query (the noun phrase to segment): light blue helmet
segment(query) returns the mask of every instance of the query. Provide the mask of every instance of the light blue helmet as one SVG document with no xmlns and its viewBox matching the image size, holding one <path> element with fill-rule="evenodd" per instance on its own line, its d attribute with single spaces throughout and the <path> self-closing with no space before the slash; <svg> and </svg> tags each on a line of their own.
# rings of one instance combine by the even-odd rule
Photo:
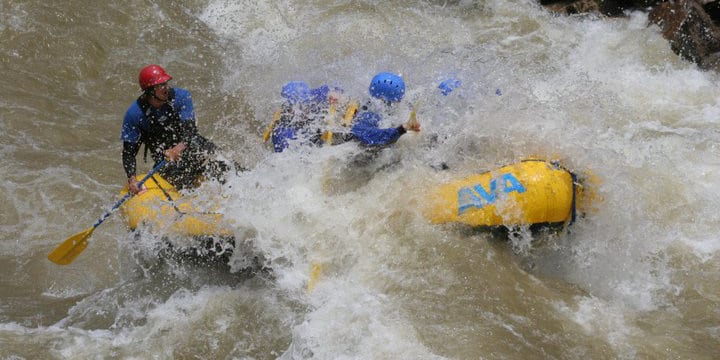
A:
<svg viewBox="0 0 720 360">
<path fill-rule="evenodd" d="M 391 102 L 398 102 L 402 100 L 405 92 L 405 85 L 403 79 L 398 75 L 386 72 L 381 72 L 372 79 L 369 88 L 370 96 Z"/>
<path fill-rule="evenodd" d="M 310 87 L 307 83 L 300 81 L 291 81 L 286 84 L 282 87 L 281 96 L 285 98 L 292 104 L 300 103 L 309 101 L 311 98 Z"/>
<path fill-rule="evenodd" d="M 438 87 L 443 95 L 447 96 L 449 94 L 456 88 L 458 87 L 463 83 L 458 79 L 454 78 L 450 78 L 441 82 Z"/>
</svg>

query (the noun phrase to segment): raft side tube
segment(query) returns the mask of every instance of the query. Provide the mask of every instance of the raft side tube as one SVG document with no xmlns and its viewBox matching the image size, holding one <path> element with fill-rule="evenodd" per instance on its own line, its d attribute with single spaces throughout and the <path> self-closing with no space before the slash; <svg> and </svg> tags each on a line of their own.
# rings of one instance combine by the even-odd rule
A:
<svg viewBox="0 0 720 360">
<path fill-rule="evenodd" d="M 120 209 L 126 224 L 132 231 L 143 224 L 148 225 L 166 235 L 191 236 L 222 236 L 227 237 L 233 235 L 222 214 L 201 211 L 184 197 L 169 183 L 159 175 L 155 174 L 145 184 L 146 190 L 128 199 Z M 119 195 L 124 196 L 128 190 L 127 184 Z"/>
<path fill-rule="evenodd" d="M 486 172 L 470 176 L 439 186 L 427 197 L 424 212 L 425 217 L 433 224 L 461 223 L 476 227 L 482 227 L 526 225 L 549 223 L 568 223 L 575 219 L 576 194 L 581 189 L 576 186 L 574 174 L 555 163 L 543 160 L 526 160 Z"/>
</svg>

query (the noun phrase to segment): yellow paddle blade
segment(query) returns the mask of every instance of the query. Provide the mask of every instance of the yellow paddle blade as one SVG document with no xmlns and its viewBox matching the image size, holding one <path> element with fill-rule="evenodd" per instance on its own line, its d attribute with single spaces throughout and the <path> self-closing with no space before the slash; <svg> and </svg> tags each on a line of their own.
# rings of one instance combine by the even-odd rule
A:
<svg viewBox="0 0 720 360">
<path fill-rule="evenodd" d="M 327 121 L 328 125 L 333 126 L 335 122 L 334 119 L 336 111 L 336 104 L 332 104 L 329 109 L 329 115 Z"/>
<path fill-rule="evenodd" d="M 318 263 L 313 263 L 311 266 L 310 274 L 309 279 L 307 285 L 307 291 L 310 292 L 313 290 L 322 272 L 322 264 Z"/>
<path fill-rule="evenodd" d="M 267 142 L 269 140 L 272 133 L 274 127 L 281 117 L 281 111 L 277 110 L 274 114 L 270 124 L 263 134 L 263 142 Z"/>
<path fill-rule="evenodd" d="M 56 247 L 48 256 L 49 260 L 59 265 L 67 265 L 73 262 L 76 257 L 87 247 L 88 243 L 87 241 L 96 227 L 91 227 L 79 233 L 72 236 Z"/>
<path fill-rule="evenodd" d="M 410 114 L 409 121 L 410 124 L 413 125 L 418 123 L 418 121 L 416 117 L 416 111 L 417 110 L 413 109 Z"/>
<path fill-rule="evenodd" d="M 333 137 L 333 132 L 331 131 L 327 131 L 323 132 L 320 138 L 324 144 L 332 145 Z"/>
<path fill-rule="evenodd" d="M 343 119 L 343 126 L 350 126 L 359 108 L 359 104 L 355 101 L 351 101 L 348 105 L 345 113 Z"/>
<path fill-rule="evenodd" d="M 419 123 L 416 116 L 416 113 L 419 106 L 419 102 L 412 106 L 408 122 L 407 123 L 408 127 L 413 129 L 419 127 Z"/>
</svg>

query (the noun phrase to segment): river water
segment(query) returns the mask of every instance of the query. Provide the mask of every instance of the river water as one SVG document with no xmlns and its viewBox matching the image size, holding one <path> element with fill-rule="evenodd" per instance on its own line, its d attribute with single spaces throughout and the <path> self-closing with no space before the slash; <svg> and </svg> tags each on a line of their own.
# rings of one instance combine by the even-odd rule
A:
<svg viewBox="0 0 720 360">
<path fill-rule="evenodd" d="M 0 171 L 0 272 L 0 359 L 606 359 L 716 359 L 720 354 L 720 152 L 718 76 L 680 60 L 642 12 L 620 19 L 554 16 L 529 0 L 454 1 L 244 1 L 217 0 L 98 2 L 1 0 L 0 5 Z M 45 256 L 64 239 L 92 225 L 116 200 L 124 179 L 119 136 L 123 113 L 138 94 L 136 73 L 149 62 L 164 65 L 176 84 L 193 92 L 200 131 L 222 147 L 224 156 L 250 169 L 230 176 L 225 187 L 208 182 L 196 191 L 197 198 L 220 209 L 255 252 L 270 261 L 274 276 L 245 279 L 236 272 L 160 262 L 153 256 L 150 233 L 135 241 L 117 213 L 96 230 L 88 247 L 71 266 L 55 266 Z M 553 236 L 516 227 L 507 241 L 492 233 L 426 223 L 420 210 L 427 190 L 436 184 L 533 156 L 557 159 L 577 173 L 591 174 L 598 201 L 569 230 Z M 295 148 L 275 155 L 261 142 L 262 133 L 280 102 L 279 89 L 289 79 L 342 86 L 350 97 L 365 98 L 370 78 L 379 71 L 401 72 L 408 86 L 407 102 L 418 104 L 422 133 L 405 135 L 368 165 L 349 167 L 359 150 L 354 144 L 318 149 Z M 463 84 L 448 96 L 441 96 L 436 84 L 454 75 Z M 313 289 L 306 288 L 315 264 L 323 266 Z M 385 125 L 400 125 L 409 111 L 404 108 Z M 235 270 L 246 258 L 234 257 Z"/>
</svg>

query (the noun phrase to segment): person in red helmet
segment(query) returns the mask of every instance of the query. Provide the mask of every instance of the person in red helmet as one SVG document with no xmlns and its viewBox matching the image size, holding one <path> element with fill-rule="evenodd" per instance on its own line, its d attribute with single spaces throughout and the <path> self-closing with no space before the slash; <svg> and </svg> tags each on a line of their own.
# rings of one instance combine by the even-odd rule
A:
<svg viewBox="0 0 720 360">
<path fill-rule="evenodd" d="M 139 83 L 142 93 L 129 107 L 124 117 L 121 136 L 123 143 L 122 159 L 124 169 L 128 178 L 130 193 L 137 194 L 140 190 L 136 176 L 136 157 L 141 145 L 145 143 L 145 158 L 149 151 L 156 165 L 165 158 L 170 162 L 160 170 L 160 174 L 178 189 L 195 186 L 202 175 L 218 178 L 218 174 L 227 170 L 225 163 L 209 160 L 216 149 L 213 143 L 198 133 L 191 94 L 188 90 L 170 86 L 169 81 L 173 78 L 160 66 L 155 64 L 144 67 L 139 74 Z"/>
</svg>

